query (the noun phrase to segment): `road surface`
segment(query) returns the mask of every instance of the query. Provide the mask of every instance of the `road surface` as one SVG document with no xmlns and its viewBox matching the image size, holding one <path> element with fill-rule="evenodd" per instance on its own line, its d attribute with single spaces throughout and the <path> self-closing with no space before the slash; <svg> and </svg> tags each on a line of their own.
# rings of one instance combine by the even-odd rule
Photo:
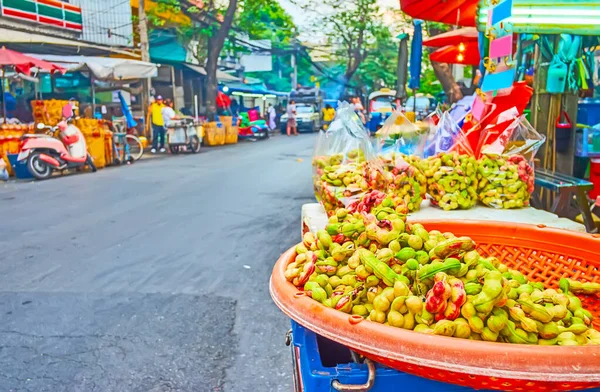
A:
<svg viewBox="0 0 600 392">
<path fill-rule="evenodd" d="M 291 359 L 283 337 L 290 324 L 269 298 L 268 283 L 271 267 L 281 253 L 300 239 L 300 205 L 313 200 L 310 170 L 313 135 L 303 135 L 293 138 L 278 136 L 268 141 L 205 149 L 198 155 L 170 157 L 138 163 L 128 167 L 103 169 L 94 174 L 71 175 L 42 182 L 13 182 L 0 184 L 0 315 L 0 391 L 121 391 L 157 392 L 170 391 L 291 391 Z"/>
</svg>

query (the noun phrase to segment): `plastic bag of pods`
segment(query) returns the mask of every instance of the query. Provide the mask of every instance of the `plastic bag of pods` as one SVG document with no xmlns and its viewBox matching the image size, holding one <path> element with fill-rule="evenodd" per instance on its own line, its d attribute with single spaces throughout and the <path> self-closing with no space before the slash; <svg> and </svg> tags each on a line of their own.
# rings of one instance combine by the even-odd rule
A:
<svg viewBox="0 0 600 392">
<path fill-rule="evenodd" d="M 378 131 L 376 147 L 378 156 L 386 173 L 389 182 L 387 192 L 401 198 L 410 212 L 418 210 L 426 194 L 427 179 L 418 167 L 427 138 L 427 129 L 420 128 L 411 122 L 399 111 L 394 111 L 385 122 L 382 128 Z"/>
<path fill-rule="evenodd" d="M 385 191 L 387 186 L 387 178 L 384 170 L 374 150 L 369 134 L 354 111 L 354 107 L 350 104 L 344 102 L 339 104 L 336 116 L 327 131 L 322 133 L 318 136 L 312 160 L 314 189 L 317 199 L 323 206 L 326 212 L 330 214 L 337 208 L 347 206 L 358 200 L 365 194 L 372 190 Z"/>
<path fill-rule="evenodd" d="M 506 209 L 528 207 L 534 188 L 534 157 L 545 140 L 545 136 L 538 133 L 523 116 L 508 119 L 485 129 L 480 140 L 477 176 L 478 182 L 478 196 L 482 203 L 490 207 Z"/>
<path fill-rule="evenodd" d="M 477 162 L 472 149 L 464 134 L 460 128 L 447 112 L 443 112 L 437 124 L 434 135 L 425 147 L 425 153 L 426 159 L 421 160 L 420 167 L 427 179 L 427 192 L 431 196 L 433 204 L 438 206 L 445 210 L 468 209 L 474 206 L 477 202 Z"/>
</svg>

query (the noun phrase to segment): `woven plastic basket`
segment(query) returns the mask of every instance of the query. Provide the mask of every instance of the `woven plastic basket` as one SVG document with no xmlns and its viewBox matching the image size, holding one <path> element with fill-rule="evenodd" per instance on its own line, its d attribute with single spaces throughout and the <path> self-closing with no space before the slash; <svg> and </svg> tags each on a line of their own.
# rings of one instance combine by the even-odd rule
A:
<svg viewBox="0 0 600 392">
<path fill-rule="evenodd" d="M 511 391 L 536 391 L 579 390 L 600 387 L 600 346 L 544 346 L 483 342 L 423 334 L 378 324 L 328 308 L 306 296 L 284 278 L 286 265 L 293 260 L 295 254 L 293 248 L 281 256 L 274 268 L 270 286 L 271 294 L 276 304 L 291 318 L 316 333 L 345 345 L 373 360 L 401 371 L 436 380 L 481 389 L 491 389 Z M 600 235 L 591 235 L 531 225 L 470 221 L 453 222 L 441 221 L 421 221 L 428 230 L 450 231 L 457 235 L 468 235 L 476 241 L 481 254 L 496 256 L 509 266 L 521 270 L 530 280 L 542 282 L 556 288 L 561 277 L 569 277 L 583 281 L 600 281 Z M 584 305 L 595 317 L 594 324 L 600 330 L 600 297 L 580 296 Z"/>
</svg>

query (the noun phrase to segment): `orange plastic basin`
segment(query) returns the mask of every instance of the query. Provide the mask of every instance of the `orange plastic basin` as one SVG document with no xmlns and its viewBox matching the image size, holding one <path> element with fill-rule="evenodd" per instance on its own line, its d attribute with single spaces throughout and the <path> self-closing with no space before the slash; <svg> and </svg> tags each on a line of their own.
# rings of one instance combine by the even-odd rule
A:
<svg viewBox="0 0 600 392">
<path fill-rule="evenodd" d="M 311 299 L 284 278 L 285 267 L 296 257 L 293 247 L 282 255 L 275 265 L 270 282 L 270 292 L 277 306 L 289 317 L 318 334 L 347 346 L 359 353 L 380 363 L 401 371 L 436 380 L 481 389 L 493 389 L 509 391 L 543 391 L 588 389 L 600 386 L 600 346 L 545 346 L 484 342 L 417 333 L 372 322 L 331 309 Z M 495 255 L 510 267 L 518 269 L 534 281 L 540 281 L 556 288 L 560 277 L 569 277 L 585 281 L 600 281 L 600 236 L 530 225 L 471 221 L 454 222 L 440 221 L 420 221 L 429 230 L 450 231 L 457 235 L 468 235 L 478 243 L 478 250 L 484 255 Z M 580 296 L 584 305 L 595 316 L 595 325 L 598 330 L 600 315 L 600 299 L 596 296 Z"/>
</svg>

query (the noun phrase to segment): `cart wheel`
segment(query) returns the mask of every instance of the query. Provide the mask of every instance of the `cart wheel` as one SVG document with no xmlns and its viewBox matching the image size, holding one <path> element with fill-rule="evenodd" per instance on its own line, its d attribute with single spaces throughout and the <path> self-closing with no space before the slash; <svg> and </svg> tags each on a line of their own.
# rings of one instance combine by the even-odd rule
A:
<svg viewBox="0 0 600 392">
<path fill-rule="evenodd" d="M 198 137 L 198 136 L 195 135 L 191 137 L 190 142 L 188 146 L 190 149 L 192 153 L 197 153 L 200 151 L 201 145 L 200 141 Z"/>
<path fill-rule="evenodd" d="M 169 149 L 171 153 L 172 154 L 178 154 L 179 152 L 179 146 L 171 145 L 170 144 Z"/>
</svg>

